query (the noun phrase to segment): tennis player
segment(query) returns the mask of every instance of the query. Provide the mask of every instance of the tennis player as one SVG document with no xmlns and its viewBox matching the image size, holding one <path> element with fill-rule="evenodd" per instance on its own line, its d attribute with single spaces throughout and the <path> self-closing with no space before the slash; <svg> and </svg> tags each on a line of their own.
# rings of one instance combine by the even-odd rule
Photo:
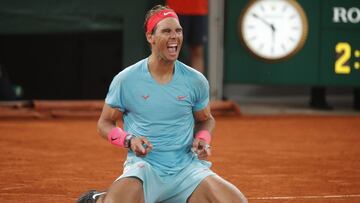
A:
<svg viewBox="0 0 360 203">
<path fill-rule="evenodd" d="M 210 169 L 211 163 L 206 160 L 211 153 L 211 133 L 215 125 L 215 121 L 211 114 L 209 106 L 209 88 L 208 81 L 201 73 L 177 60 L 183 41 L 183 31 L 176 13 L 170 8 L 159 5 L 154 7 L 146 14 L 144 26 L 146 38 L 151 48 L 151 55 L 135 64 L 128 67 L 115 76 L 110 86 L 101 115 L 98 122 L 98 133 L 118 148 L 126 148 L 128 153 L 123 172 L 109 188 L 106 192 L 90 191 L 81 196 L 77 202 L 153 203 L 157 202 L 168 203 L 204 203 L 208 202 L 237 203 L 248 202 L 243 194 L 233 185 L 216 174 Z M 118 119 L 123 119 L 124 129 L 116 126 Z"/>
</svg>

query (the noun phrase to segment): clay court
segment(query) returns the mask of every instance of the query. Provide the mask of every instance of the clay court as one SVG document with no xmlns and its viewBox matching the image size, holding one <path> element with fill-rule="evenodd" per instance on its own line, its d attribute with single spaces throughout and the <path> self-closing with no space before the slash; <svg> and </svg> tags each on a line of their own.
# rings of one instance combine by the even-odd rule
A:
<svg viewBox="0 0 360 203">
<path fill-rule="evenodd" d="M 213 170 L 236 185 L 248 198 L 253 203 L 268 202 L 272 203 L 285 202 L 297 203 L 304 202 L 341 202 L 345 203 L 360 202 L 360 116 L 308 116 L 298 115 L 284 116 L 279 115 L 265 116 L 234 115 L 216 113 L 217 124 L 213 141 L 213 154 L 210 159 L 213 163 Z M 98 110 L 83 111 L 65 110 L 67 111 L 43 109 L 44 110 L 16 107 L 2 107 L 0 113 L 0 147 L 1 151 L 0 160 L 0 202 L 74 202 L 79 195 L 89 189 L 105 189 L 122 171 L 122 163 L 125 157 L 125 151 L 111 146 L 96 133 Z"/>
</svg>

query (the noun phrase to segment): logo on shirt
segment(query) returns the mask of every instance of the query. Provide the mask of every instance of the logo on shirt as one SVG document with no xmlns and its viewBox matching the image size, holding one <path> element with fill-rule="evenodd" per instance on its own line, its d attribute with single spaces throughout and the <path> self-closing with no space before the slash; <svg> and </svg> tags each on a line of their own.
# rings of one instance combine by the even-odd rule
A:
<svg viewBox="0 0 360 203">
<path fill-rule="evenodd" d="M 185 100 L 186 96 L 177 96 L 177 100 L 181 101 Z"/>
<path fill-rule="evenodd" d="M 143 95 L 142 98 L 146 101 L 149 97 L 149 95 Z"/>
<path fill-rule="evenodd" d="M 144 168 L 145 166 L 145 164 L 144 163 L 140 163 L 136 166 L 139 168 Z"/>
</svg>

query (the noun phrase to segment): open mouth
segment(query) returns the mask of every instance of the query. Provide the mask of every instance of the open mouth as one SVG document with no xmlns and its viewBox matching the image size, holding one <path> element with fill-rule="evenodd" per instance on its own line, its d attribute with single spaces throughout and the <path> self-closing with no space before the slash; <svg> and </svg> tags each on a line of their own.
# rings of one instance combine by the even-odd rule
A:
<svg viewBox="0 0 360 203">
<path fill-rule="evenodd" d="M 171 44 L 167 46 L 167 48 L 170 54 L 176 54 L 177 53 L 178 45 L 176 44 Z"/>
</svg>

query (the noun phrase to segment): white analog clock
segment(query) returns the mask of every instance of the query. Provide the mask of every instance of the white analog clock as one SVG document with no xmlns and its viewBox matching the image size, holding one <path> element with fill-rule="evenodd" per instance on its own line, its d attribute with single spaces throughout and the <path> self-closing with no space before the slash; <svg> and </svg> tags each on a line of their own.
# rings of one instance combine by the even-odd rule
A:
<svg viewBox="0 0 360 203">
<path fill-rule="evenodd" d="M 256 56 L 267 61 L 271 61 L 273 62 L 288 59 L 299 51 L 303 46 L 307 37 L 308 29 L 307 19 L 305 13 L 299 4 L 294 0 L 251 0 L 240 15 L 238 28 L 241 40 L 247 49 Z"/>
</svg>

